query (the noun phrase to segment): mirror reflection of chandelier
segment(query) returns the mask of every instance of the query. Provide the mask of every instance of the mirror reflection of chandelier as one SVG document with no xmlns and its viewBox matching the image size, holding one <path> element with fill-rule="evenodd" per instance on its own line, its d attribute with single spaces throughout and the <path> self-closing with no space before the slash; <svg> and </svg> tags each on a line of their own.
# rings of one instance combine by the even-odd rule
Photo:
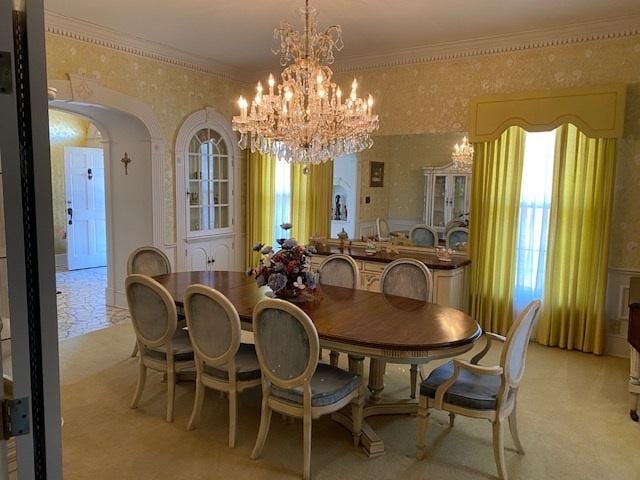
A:
<svg viewBox="0 0 640 480">
<path fill-rule="evenodd" d="M 456 144 L 452 153 L 453 167 L 462 170 L 471 170 L 473 161 L 474 152 L 474 148 L 468 141 L 466 135 L 463 139 L 461 144 Z"/>
<path fill-rule="evenodd" d="M 350 94 L 344 98 L 340 87 L 332 81 L 333 71 L 327 66 L 335 61 L 333 52 L 343 48 L 340 26 L 331 26 L 323 32 L 318 31 L 317 14 L 315 8 L 310 8 L 307 0 L 301 11 L 304 21 L 304 32 L 297 31 L 290 23 L 283 21 L 273 32 L 280 45 L 273 52 L 280 55 L 280 63 L 284 68 L 281 74 L 282 82 L 277 85 L 273 75 L 269 77 L 266 91 L 258 81 L 256 95 L 250 104 L 242 95 L 238 101 L 240 115 L 233 117 L 233 129 L 240 133 L 239 147 L 275 156 L 288 162 L 308 165 L 321 163 L 341 155 L 359 152 L 371 147 L 373 143 L 370 134 L 378 128 L 378 116 L 372 113 L 373 98 L 370 94 L 366 100 L 357 96 L 357 80 L 353 81 Z"/>
</svg>

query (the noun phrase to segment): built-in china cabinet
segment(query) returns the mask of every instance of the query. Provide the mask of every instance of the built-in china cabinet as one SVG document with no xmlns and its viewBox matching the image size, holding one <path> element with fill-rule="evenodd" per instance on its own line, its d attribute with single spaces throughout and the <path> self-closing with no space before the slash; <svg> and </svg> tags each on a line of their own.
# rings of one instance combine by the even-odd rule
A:
<svg viewBox="0 0 640 480">
<path fill-rule="evenodd" d="M 176 143 L 176 159 L 178 226 L 180 238 L 178 249 L 178 268 L 185 271 L 208 270 L 242 270 L 239 259 L 241 244 L 236 226 L 236 216 L 239 212 L 239 194 L 236 182 L 240 177 L 237 162 L 237 142 L 228 122 L 210 108 L 195 113 L 188 117 L 182 127 Z"/>
<path fill-rule="evenodd" d="M 442 167 L 424 167 L 423 171 L 425 179 L 424 202 L 424 222 L 443 236 L 445 227 L 450 221 L 461 218 L 469 213 L 470 201 L 471 171 L 457 168 L 450 164 Z"/>
</svg>

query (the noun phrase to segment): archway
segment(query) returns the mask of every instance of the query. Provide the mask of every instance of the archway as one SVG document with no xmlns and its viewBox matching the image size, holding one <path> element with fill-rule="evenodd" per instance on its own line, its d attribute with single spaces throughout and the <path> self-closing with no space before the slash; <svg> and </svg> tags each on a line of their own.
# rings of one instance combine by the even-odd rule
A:
<svg viewBox="0 0 640 480">
<path fill-rule="evenodd" d="M 160 248 L 164 248 L 164 203 L 162 171 L 166 154 L 159 124 L 152 109 L 139 100 L 103 87 L 95 79 L 70 75 L 70 80 L 49 81 L 51 101 L 50 107 L 79 115 L 89 120 L 101 131 L 105 162 L 105 175 L 107 230 L 108 282 L 106 296 L 108 305 L 126 307 L 124 280 L 126 276 L 126 260 L 130 251 L 140 245 L 152 244 Z M 126 171 L 121 160 L 125 152 L 132 160 Z"/>
</svg>

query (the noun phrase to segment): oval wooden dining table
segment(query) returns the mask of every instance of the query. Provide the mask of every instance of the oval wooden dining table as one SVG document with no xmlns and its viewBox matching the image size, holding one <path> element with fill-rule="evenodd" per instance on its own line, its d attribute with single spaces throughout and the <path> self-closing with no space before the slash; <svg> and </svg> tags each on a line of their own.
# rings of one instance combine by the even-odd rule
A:
<svg viewBox="0 0 640 480">
<path fill-rule="evenodd" d="M 364 410 L 364 417 L 385 414 L 411 414 L 417 412 L 417 401 L 408 399 L 383 401 L 381 394 L 384 388 L 385 363 L 426 363 L 431 360 L 453 357 L 468 351 L 483 332 L 477 322 L 463 312 L 452 308 L 418 300 L 362 290 L 328 286 L 321 286 L 311 300 L 297 299 L 293 302 L 309 315 L 317 329 L 321 347 L 349 354 L 349 370 L 362 375 L 364 357 L 371 358 L 368 387 L 371 393 Z M 226 296 L 238 311 L 243 329 L 251 331 L 253 309 L 257 303 L 269 296 L 270 290 L 266 287 L 258 287 L 254 279 L 241 272 L 211 271 L 196 271 L 175 273 L 153 277 L 169 291 L 178 307 L 183 306 L 185 289 L 190 285 L 201 284 L 214 288 Z M 365 420 L 361 446 L 370 457 L 384 454 L 384 442 Z M 350 428 L 350 409 L 334 414 L 334 420 Z"/>
</svg>

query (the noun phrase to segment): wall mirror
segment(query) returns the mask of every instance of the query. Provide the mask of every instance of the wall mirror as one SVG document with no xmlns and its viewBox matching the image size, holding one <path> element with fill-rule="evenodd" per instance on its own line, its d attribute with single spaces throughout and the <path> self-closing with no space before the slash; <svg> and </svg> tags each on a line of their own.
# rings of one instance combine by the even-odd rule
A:
<svg viewBox="0 0 640 480">
<path fill-rule="evenodd" d="M 429 231 L 416 231 L 412 242 L 408 236 L 414 227 L 425 224 L 437 235 L 436 243 L 444 246 L 446 236 L 451 228 L 464 226 L 468 220 L 471 180 L 471 171 L 456 169 L 451 165 L 454 146 L 461 143 L 467 132 L 436 133 L 378 136 L 374 138 L 374 146 L 370 149 L 355 155 L 336 159 L 334 166 L 334 183 L 331 237 L 335 238 L 344 230 L 353 241 L 378 235 L 376 219 L 386 222 L 391 238 L 396 234 L 406 239 L 402 243 L 419 247 L 432 248 Z M 466 235 L 462 231 L 449 247 L 463 251 L 468 248 Z M 380 161 L 385 165 L 383 182 L 371 182 L 371 168 L 380 168 Z"/>
</svg>

